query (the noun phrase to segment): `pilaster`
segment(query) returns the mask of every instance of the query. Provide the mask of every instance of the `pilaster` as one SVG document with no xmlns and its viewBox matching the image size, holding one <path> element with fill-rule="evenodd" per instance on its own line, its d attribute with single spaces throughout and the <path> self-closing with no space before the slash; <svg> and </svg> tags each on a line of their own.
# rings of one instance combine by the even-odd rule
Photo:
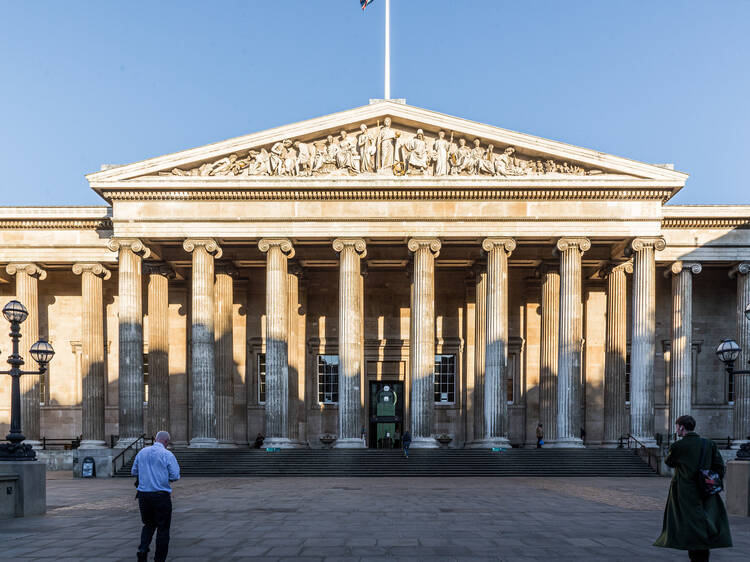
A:
<svg viewBox="0 0 750 562">
<path fill-rule="evenodd" d="M 234 426 L 233 422 L 234 396 L 234 383 L 233 378 L 235 367 L 234 361 L 233 330 L 234 281 L 237 277 L 239 271 L 230 263 L 216 264 L 215 271 L 214 300 L 215 304 L 214 326 L 215 380 L 216 436 L 220 446 L 234 446 Z"/>
<path fill-rule="evenodd" d="M 540 359 L 540 421 L 543 426 L 545 444 L 553 445 L 556 439 L 557 431 L 557 379 L 558 369 L 560 282 L 559 266 L 543 266 L 542 273 L 542 309 Z"/>
</svg>

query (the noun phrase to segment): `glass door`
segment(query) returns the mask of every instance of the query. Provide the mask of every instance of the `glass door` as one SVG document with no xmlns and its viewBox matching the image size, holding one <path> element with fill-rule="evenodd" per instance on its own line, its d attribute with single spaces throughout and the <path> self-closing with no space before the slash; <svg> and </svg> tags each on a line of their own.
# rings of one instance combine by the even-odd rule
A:
<svg viewBox="0 0 750 562">
<path fill-rule="evenodd" d="M 397 381 L 377 381 L 370 383 L 369 430 L 368 444 L 369 448 L 384 449 L 400 448 L 403 428 L 404 397 L 403 395 L 404 383 Z"/>
</svg>

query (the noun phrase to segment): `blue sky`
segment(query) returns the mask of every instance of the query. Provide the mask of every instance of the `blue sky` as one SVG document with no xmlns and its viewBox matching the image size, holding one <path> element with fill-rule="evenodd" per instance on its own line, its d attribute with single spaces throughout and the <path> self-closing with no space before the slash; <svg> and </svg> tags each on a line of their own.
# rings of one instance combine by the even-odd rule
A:
<svg viewBox="0 0 750 562">
<path fill-rule="evenodd" d="M 102 163 L 128 163 L 366 104 L 370 97 L 383 97 L 383 0 L 376 0 L 363 14 L 357 0 L 137 1 L 0 1 L 0 167 L 3 172 L 0 205 L 101 204 L 102 200 L 88 188 L 83 174 L 98 170 Z M 392 97 L 405 97 L 409 104 L 647 162 L 669 162 L 692 176 L 674 204 L 750 204 L 750 184 L 744 175 L 750 151 L 750 32 L 750 2 L 745 0 L 578 1 L 392 0 Z"/>
</svg>

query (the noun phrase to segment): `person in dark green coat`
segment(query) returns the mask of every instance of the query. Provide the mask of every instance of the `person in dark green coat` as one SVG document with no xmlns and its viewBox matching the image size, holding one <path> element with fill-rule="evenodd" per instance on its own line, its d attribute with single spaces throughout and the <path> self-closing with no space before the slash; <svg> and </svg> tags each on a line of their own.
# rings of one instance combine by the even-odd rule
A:
<svg viewBox="0 0 750 562">
<path fill-rule="evenodd" d="M 701 468 L 715 470 L 723 480 L 725 469 L 723 461 L 715 444 L 707 438 L 702 460 L 700 460 L 703 439 L 694 431 L 696 424 L 695 419 L 690 416 L 681 416 L 676 421 L 676 430 L 680 440 L 671 445 L 665 463 L 675 470 L 671 483 L 663 520 L 663 530 L 653 546 L 687 550 L 691 561 L 696 562 L 709 561 L 710 549 L 716 548 L 731 547 L 732 543 L 727 513 L 721 497 L 717 494 L 703 498 L 699 487 L 698 472 Z"/>
</svg>

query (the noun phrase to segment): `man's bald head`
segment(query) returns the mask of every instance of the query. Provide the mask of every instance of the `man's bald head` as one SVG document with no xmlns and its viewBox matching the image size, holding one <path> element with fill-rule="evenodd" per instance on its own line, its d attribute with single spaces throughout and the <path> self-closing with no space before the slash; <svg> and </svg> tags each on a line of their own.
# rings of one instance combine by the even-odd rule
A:
<svg viewBox="0 0 750 562">
<path fill-rule="evenodd" d="M 165 446 L 168 444 L 171 438 L 169 433 L 166 431 L 160 431 L 156 434 L 155 438 L 155 442 L 159 442 Z"/>
</svg>

